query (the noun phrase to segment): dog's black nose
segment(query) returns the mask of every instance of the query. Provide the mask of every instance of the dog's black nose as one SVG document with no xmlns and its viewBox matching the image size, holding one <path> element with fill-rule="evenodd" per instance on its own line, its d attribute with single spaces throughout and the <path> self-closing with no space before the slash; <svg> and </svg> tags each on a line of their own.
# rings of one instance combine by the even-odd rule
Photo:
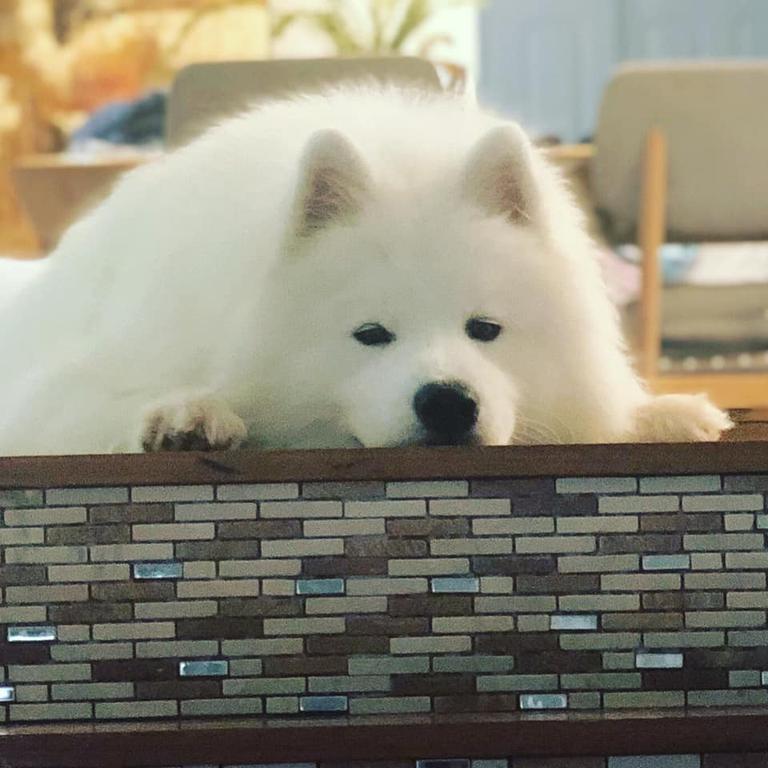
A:
<svg viewBox="0 0 768 768">
<path fill-rule="evenodd" d="M 467 388 L 459 382 L 437 382 L 424 385 L 415 394 L 413 404 L 414 409 L 421 423 L 428 432 L 428 442 L 448 445 L 465 443 L 477 421 L 478 405 Z"/>
</svg>

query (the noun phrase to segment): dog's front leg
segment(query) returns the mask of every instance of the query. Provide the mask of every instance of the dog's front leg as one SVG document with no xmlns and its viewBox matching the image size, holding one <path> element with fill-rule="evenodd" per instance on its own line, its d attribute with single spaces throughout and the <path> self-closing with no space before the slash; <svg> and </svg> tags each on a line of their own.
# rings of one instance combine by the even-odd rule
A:
<svg viewBox="0 0 768 768">
<path fill-rule="evenodd" d="M 705 395 L 671 394 L 650 397 L 636 409 L 629 439 L 636 442 L 684 442 L 717 441 L 723 432 L 733 427 L 733 423 L 727 414 L 713 405 Z"/>
<path fill-rule="evenodd" d="M 145 411 L 141 420 L 139 443 L 144 452 L 204 450 L 225 450 L 237 448 L 246 437 L 247 429 L 242 419 L 236 415 L 224 400 L 214 395 L 185 393 L 177 395 L 154 404 Z"/>
</svg>

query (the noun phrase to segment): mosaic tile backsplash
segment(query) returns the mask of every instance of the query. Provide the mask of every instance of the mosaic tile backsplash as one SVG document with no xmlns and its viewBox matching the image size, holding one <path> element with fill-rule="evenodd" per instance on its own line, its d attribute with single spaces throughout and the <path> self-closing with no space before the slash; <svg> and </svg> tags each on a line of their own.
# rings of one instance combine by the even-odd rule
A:
<svg viewBox="0 0 768 768">
<path fill-rule="evenodd" d="M 768 705 L 767 475 L 709 475 L 400 482 L 297 483 L 0 490 L 0 722 L 215 716 L 489 712 Z"/>
</svg>

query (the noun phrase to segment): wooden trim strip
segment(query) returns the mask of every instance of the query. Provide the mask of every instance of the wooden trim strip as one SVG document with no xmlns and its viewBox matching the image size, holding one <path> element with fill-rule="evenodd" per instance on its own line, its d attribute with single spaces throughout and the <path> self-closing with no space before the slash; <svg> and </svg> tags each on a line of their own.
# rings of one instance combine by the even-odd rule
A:
<svg viewBox="0 0 768 768">
<path fill-rule="evenodd" d="M 768 747 L 768 710 L 743 710 L 739 712 L 641 712 L 606 715 L 508 715 L 383 717 L 376 719 L 336 719 L 310 722 L 253 720 L 186 723 L 182 724 L 122 723 L 99 726 L 66 725 L 0 728 L 0 764 L 17 768 L 115 768 L 124 766 L 127 754 L 135 768 L 177 765 L 374 760 L 402 760 L 448 758 L 493 758 L 525 755 L 556 756 L 693 753 L 765 751 Z"/>
<path fill-rule="evenodd" d="M 657 394 L 682 394 L 694 392 L 705 392 L 720 408 L 746 408 L 763 409 L 768 403 L 768 372 L 708 372 L 704 373 L 700 372 L 665 374 L 656 372 L 648 378 L 649 389 Z"/>
<path fill-rule="evenodd" d="M 657 474 L 768 473 L 768 442 L 751 442 L 680 444 L 631 444 L 451 448 L 362 449 L 297 451 L 239 451 L 224 453 L 169 453 L 146 455 L 114 455 L 51 457 L 0 457 L 0 488 L 29 488 L 120 485 L 375 480 L 446 479 L 541 476 L 599 476 Z"/>
<path fill-rule="evenodd" d="M 660 249 L 665 240 L 667 195 L 667 145 L 664 133 L 659 129 L 654 127 L 647 134 L 642 168 L 641 191 L 641 203 L 638 221 L 638 239 L 642 254 L 642 277 L 640 306 L 641 328 L 639 363 L 640 372 L 646 379 L 656 375 L 661 345 L 661 306 L 662 280 L 660 260 Z"/>
</svg>

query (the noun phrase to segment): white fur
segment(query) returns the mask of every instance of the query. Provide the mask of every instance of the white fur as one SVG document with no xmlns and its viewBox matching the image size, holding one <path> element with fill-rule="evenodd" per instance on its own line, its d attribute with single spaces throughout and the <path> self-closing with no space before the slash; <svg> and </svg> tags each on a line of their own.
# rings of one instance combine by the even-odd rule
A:
<svg viewBox="0 0 768 768">
<path fill-rule="evenodd" d="M 0 307 L 0 454 L 130 451 L 161 448 L 163 434 L 187 429 L 208 436 L 213 447 L 237 446 L 248 432 L 248 444 L 264 447 L 386 446 L 418 441 L 421 435 L 411 403 L 418 386 L 433 381 L 462 381 L 479 400 L 478 441 L 493 444 L 712 438 L 730 422 L 704 399 L 655 400 L 647 394 L 631 368 L 581 218 L 560 179 L 517 128 L 456 98 L 358 87 L 268 104 L 216 127 L 194 143 L 125 177 L 107 200 L 70 229 L 38 275 Z M 379 321 L 398 336 L 389 347 L 365 347 L 351 337 L 355 327 Z M 463 327 L 470 316 L 490 317 L 505 326 L 498 340 L 486 344 L 469 339 Z"/>
</svg>

